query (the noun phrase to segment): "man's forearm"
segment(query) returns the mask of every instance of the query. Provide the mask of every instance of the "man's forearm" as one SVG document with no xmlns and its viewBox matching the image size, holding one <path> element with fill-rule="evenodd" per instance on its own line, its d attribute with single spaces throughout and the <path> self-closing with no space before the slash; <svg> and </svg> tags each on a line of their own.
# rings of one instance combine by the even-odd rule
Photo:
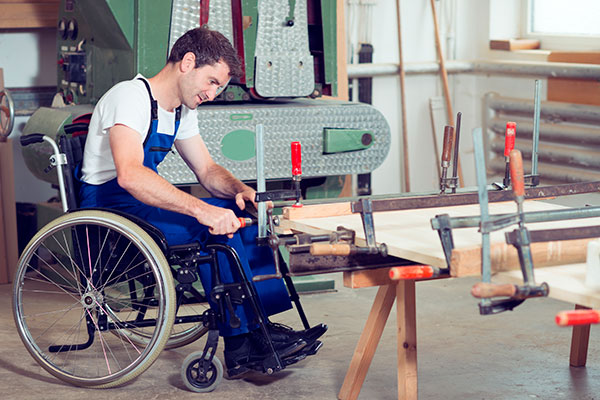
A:
<svg viewBox="0 0 600 400">
<path fill-rule="evenodd" d="M 237 194 L 249 189 L 249 187 L 235 177 L 227 170 L 223 167 L 217 164 L 213 164 L 207 172 L 206 177 L 201 183 L 214 197 L 229 198 L 233 198 Z"/>
<path fill-rule="evenodd" d="M 135 174 L 130 174 L 126 177 L 119 177 L 118 180 L 119 185 L 129 192 L 134 197 L 138 200 L 148 205 L 192 216 L 197 218 L 199 209 L 207 209 L 212 206 L 180 190 L 150 169 L 143 167 L 136 170 Z"/>
</svg>

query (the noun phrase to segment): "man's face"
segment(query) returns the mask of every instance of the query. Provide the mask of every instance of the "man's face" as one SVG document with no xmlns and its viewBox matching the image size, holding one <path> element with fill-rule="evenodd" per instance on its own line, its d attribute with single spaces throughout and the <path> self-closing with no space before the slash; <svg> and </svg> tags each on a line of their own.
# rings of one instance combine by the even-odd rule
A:
<svg viewBox="0 0 600 400">
<path fill-rule="evenodd" d="M 229 73 L 229 68 L 227 64 L 223 62 L 191 69 L 186 73 L 182 82 L 183 84 L 181 89 L 182 97 L 182 103 L 193 110 L 199 105 L 204 102 L 213 100 L 227 84 L 230 78 Z"/>
</svg>

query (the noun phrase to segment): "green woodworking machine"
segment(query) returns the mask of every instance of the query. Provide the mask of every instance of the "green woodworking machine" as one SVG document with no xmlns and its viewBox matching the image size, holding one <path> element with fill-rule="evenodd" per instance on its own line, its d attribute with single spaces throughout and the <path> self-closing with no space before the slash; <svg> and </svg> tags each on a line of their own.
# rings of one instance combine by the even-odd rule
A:
<svg viewBox="0 0 600 400">
<path fill-rule="evenodd" d="M 390 146 L 390 128 L 382 114 L 369 105 L 323 98 L 344 95 L 338 91 L 336 0 L 63 0 L 60 5 L 57 35 L 57 92 L 53 108 L 41 108 L 31 117 L 24 130 L 24 134 L 37 132 L 53 136 L 64 133 L 63 127 L 76 116 L 93 109 L 93 105 L 111 87 L 119 81 L 130 79 L 137 73 L 150 77 L 164 67 L 171 45 L 186 31 L 200 25 L 221 31 L 234 45 L 246 71 L 244 76 L 229 85 L 216 101 L 198 107 L 199 126 L 214 160 L 231 171 L 240 179 L 250 181 L 256 179 L 255 140 L 256 124 L 264 125 L 265 178 L 272 181 L 290 178 L 290 141 L 302 142 L 303 176 L 318 181 L 343 182 L 339 176 L 370 173 L 384 161 Z M 159 167 L 159 173 L 174 184 L 186 185 L 196 183 L 196 179 L 177 153 L 173 151 Z M 41 179 L 55 184 L 55 177 L 43 171 L 49 156 L 47 148 L 30 146 L 24 150 L 28 167 Z M 315 197 L 331 197 L 335 191 L 328 189 L 326 196 L 316 191 Z"/>
</svg>

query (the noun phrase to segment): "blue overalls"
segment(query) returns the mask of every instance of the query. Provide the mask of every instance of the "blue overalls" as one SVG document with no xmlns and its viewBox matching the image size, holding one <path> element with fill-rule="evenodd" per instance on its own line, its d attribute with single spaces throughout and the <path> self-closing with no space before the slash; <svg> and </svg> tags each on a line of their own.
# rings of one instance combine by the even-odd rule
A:
<svg viewBox="0 0 600 400">
<path fill-rule="evenodd" d="M 240 230 L 230 239 L 223 235 L 217 236 L 209 234 L 207 226 L 201 224 L 193 217 L 147 205 L 139 201 L 118 185 L 117 177 L 103 184 L 95 185 L 82 182 L 80 193 L 80 207 L 104 207 L 118 209 L 142 218 L 162 231 L 170 246 L 198 242 L 203 246 L 210 243 L 224 243 L 234 248 L 237 252 L 248 277 L 264 274 L 271 274 L 275 272 L 272 252 L 268 246 L 256 246 L 257 226 L 250 226 Z M 181 106 L 176 109 L 175 131 L 173 135 L 158 133 L 158 108 L 156 100 L 152 96 L 148 81 L 138 78 L 143 81 L 149 93 L 151 104 L 151 123 L 144 144 L 144 165 L 157 173 L 157 166 L 165 157 L 172 147 L 180 122 Z M 290 309 L 292 304 L 282 279 L 272 279 L 254 283 L 266 316 L 269 316 Z M 220 334 L 225 337 L 249 332 L 258 326 L 250 304 L 235 305 L 235 312 L 241 321 L 241 328 L 232 329 L 228 323 L 219 325 Z M 239 281 L 238 275 L 233 273 L 226 256 L 219 253 L 220 274 L 223 283 L 230 283 Z M 249 217 L 247 213 L 239 209 L 233 200 L 206 198 L 202 200 L 216 206 L 232 209 L 239 217 Z M 213 286 L 210 266 L 202 264 L 199 268 L 199 275 L 206 293 L 210 293 Z M 211 304 L 214 310 L 216 305 Z"/>
</svg>

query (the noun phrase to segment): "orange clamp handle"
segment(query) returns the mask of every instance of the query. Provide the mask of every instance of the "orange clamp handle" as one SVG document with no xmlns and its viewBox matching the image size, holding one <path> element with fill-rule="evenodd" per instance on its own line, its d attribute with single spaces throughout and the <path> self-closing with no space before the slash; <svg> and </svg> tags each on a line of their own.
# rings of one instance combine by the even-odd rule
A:
<svg viewBox="0 0 600 400">
<path fill-rule="evenodd" d="M 505 137 L 505 143 L 504 156 L 508 158 L 510 153 L 514 148 L 516 136 L 516 123 L 514 122 L 507 122 L 506 126 Z"/>
<path fill-rule="evenodd" d="M 352 254 L 352 244 L 337 243 L 339 244 L 319 243 L 312 243 L 309 250 L 311 255 L 316 256 L 332 255 L 343 256 L 347 256 Z"/>
<path fill-rule="evenodd" d="M 595 324 L 600 323 L 600 311 L 596 310 L 573 310 L 569 311 L 563 311 L 556 314 L 555 320 L 556 324 L 560 326 L 567 326 L 582 325 Z"/>
<path fill-rule="evenodd" d="M 445 126 L 444 130 L 443 145 L 442 158 L 442 162 L 447 163 L 450 161 L 452 147 L 454 136 L 454 126 Z"/>
<path fill-rule="evenodd" d="M 523 164 L 521 152 L 517 149 L 513 149 L 510 153 L 510 172 L 513 190 L 513 192 L 517 197 L 524 196 L 524 181 Z"/>
<path fill-rule="evenodd" d="M 513 284 L 496 284 L 481 282 L 479 282 L 472 286 L 471 292 L 472 296 L 478 298 L 482 298 L 503 297 L 501 296 L 511 297 L 516 294 L 516 286 Z"/>
<path fill-rule="evenodd" d="M 424 265 L 417 266 L 395 267 L 390 268 L 389 272 L 389 276 L 391 280 L 404 280 L 425 279 L 434 277 L 435 272 L 434 268 L 430 266 Z"/>
<path fill-rule="evenodd" d="M 291 151 L 292 173 L 293 176 L 297 176 L 302 175 L 302 164 L 301 149 L 301 145 L 299 141 L 295 141 L 291 143 Z"/>
<path fill-rule="evenodd" d="M 254 220 L 250 218 L 238 217 L 238 219 L 241 225 L 240 224 L 240 228 L 244 228 L 244 227 L 253 225 L 255 222 Z"/>
</svg>

